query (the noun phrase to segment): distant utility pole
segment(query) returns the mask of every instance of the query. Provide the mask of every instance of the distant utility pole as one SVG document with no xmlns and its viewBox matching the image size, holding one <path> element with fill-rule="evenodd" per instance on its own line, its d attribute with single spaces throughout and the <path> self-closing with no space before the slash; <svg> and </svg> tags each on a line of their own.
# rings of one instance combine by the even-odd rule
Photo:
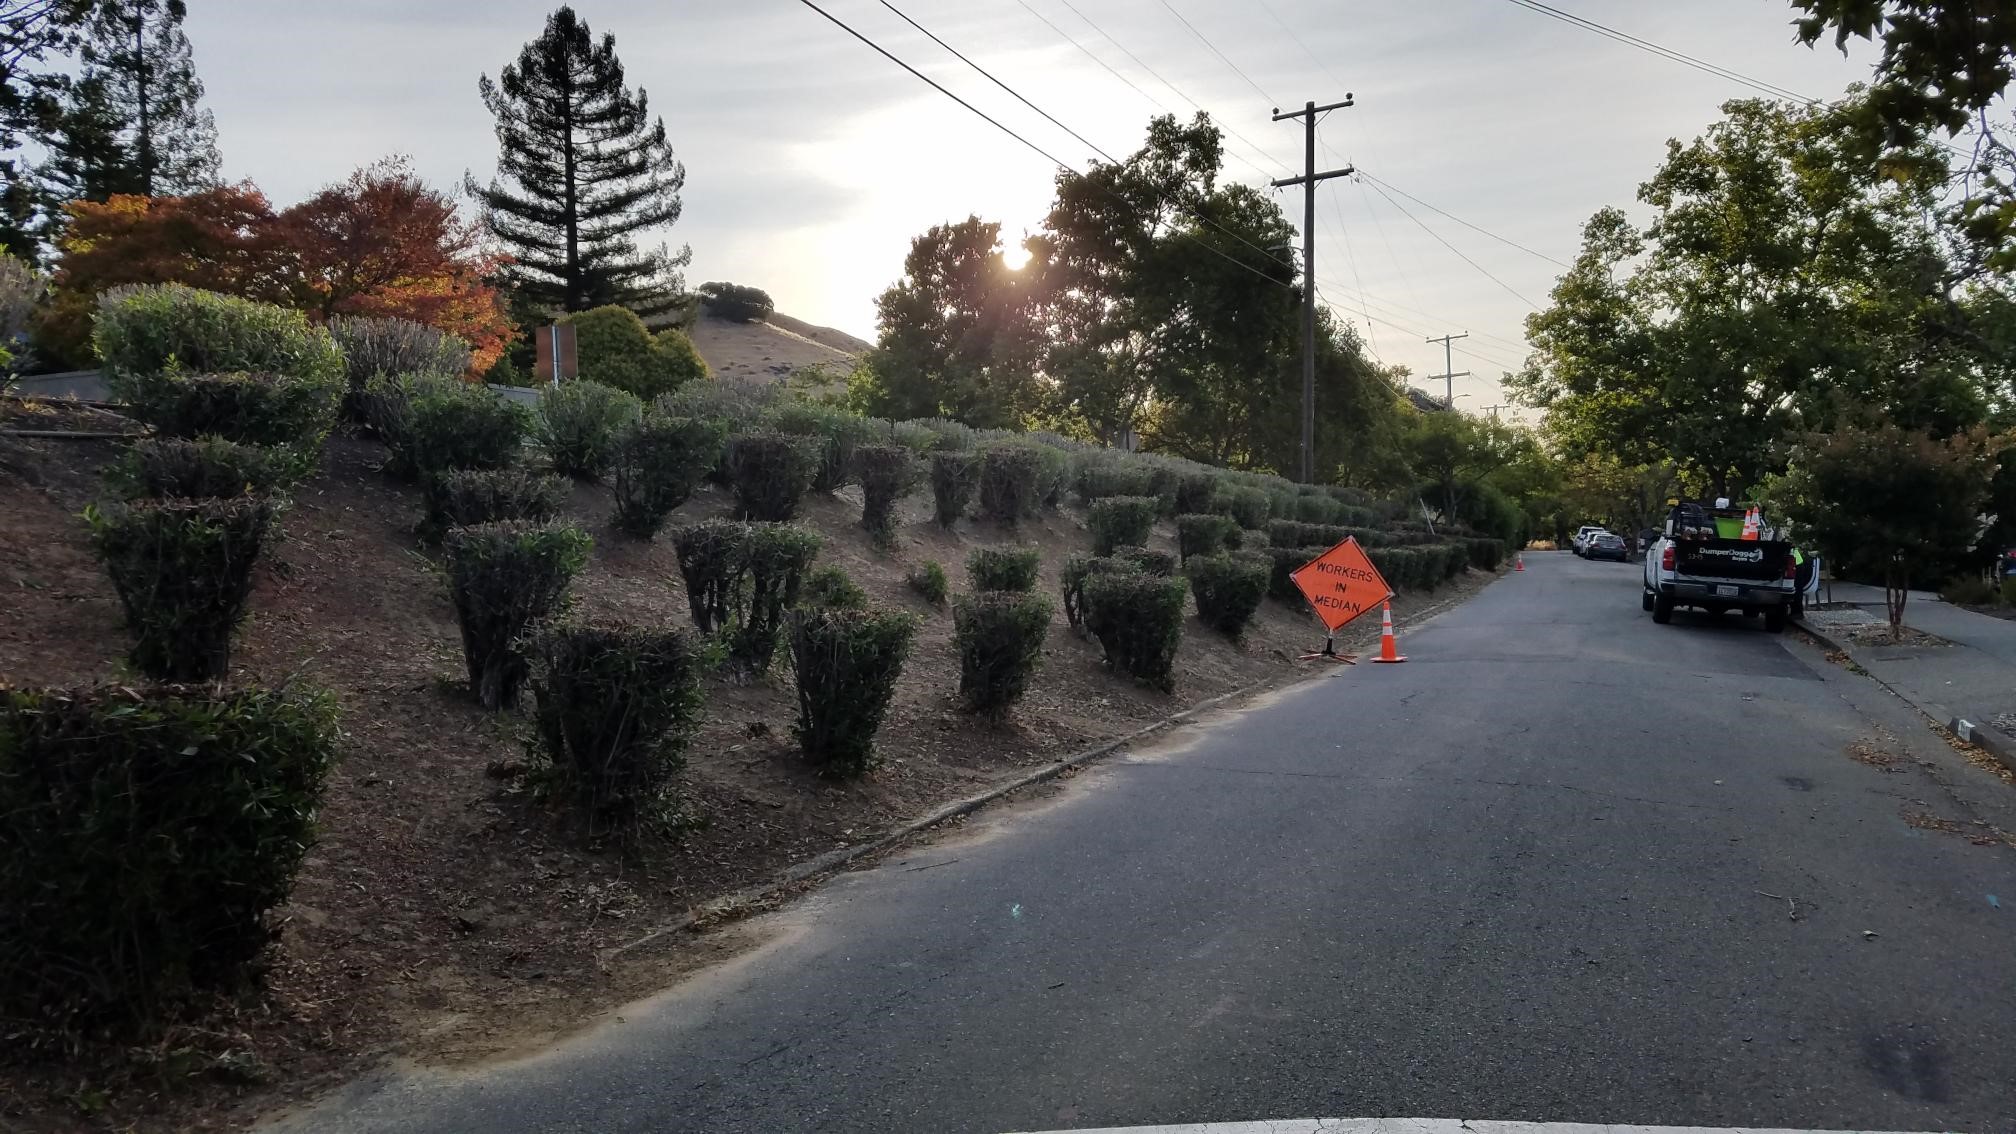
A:
<svg viewBox="0 0 2016 1134">
<path fill-rule="evenodd" d="M 1314 483 L 1315 349 L 1315 249 L 1314 240 L 1316 185 L 1321 181 L 1354 173 L 1353 166 L 1320 173 L 1315 168 L 1316 128 L 1319 113 L 1354 106 L 1353 97 L 1348 91 L 1344 100 L 1323 106 L 1308 101 L 1302 110 L 1284 113 L 1275 108 L 1272 121 L 1303 117 L 1305 124 L 1305 175 L 1272 181 L 1274 188 L 1301 185 L 1305 188 L 1305 214 L 1302 228 L 1304 265 L 1302 329 L 1303 381 L 1300 450 L 1302 483 Z"/>
<path fill-rule="evenodd" d="M 1504 404 L 1495 404 L 1484 408 L 1491 416 L 1492 421 L 1497 420 L 1499 410 L 1509 407 Z"/>
<path fill-rule="evenodd" d="M 1453 372 L 1453 340 L 1468 338 L 1467 333 L 1454 335 L 1446 335 L 1439 338 L 1425 338 L 1426 343 L 1440 343 L 1445 346 L 1445 374 L 1438 376 L 1445 379 L 1445 408 L 1453 411 L 1453 404 L 1455 397 L 1453 390 L 1453 377 L 1470 376 L 1470 372 Z"/>
</svg>

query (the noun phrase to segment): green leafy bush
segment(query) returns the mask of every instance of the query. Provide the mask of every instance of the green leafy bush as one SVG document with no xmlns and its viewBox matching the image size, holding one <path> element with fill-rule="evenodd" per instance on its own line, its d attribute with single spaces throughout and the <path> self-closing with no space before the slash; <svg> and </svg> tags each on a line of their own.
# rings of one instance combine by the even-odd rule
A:
<svg viewBox="0 0 2016 1134">
<path fill-rule="evenodd" d="M 955 644 L 961 659 L 960 695 L 966 708 L 998 720 L 1024 695 L 1029 682 L 1040 663 L 1053 609 L 1050 600 L 1040 595 L 1000 589 L 960 597 L 954 608 Z"/>
<path fill-rule="evenodd" d="M 1212 502 L 1219 491 L 1219 476 L 1208 473 L 1193 472 L 1180 475 L 1175 488 L 1175 505 L 1177 515 L 1209 513 L 1213 511 Z"/>
<path fill-rule="evenodd" d="M 659 396 L 651 405 L 662 414 L 720 423 L 728 434 L 743 432 L 758 426 L 786 394 L 784 387 L 776 384 L 724 379 L 719 381 L 689 382 L 671 393 Z"/>
<path fill-rule="evenodd" d="M 968 576 L 975 590 L 986 592 L 993 591 L 1030 592 L 1035 589 L 1040 573 L 1040 552 L 1033 548 L 979 548 L 970 553 L 967 560 Z"/>
<path fill-rule="evenodd" d="M 160 681 L 190 682 L 227 678 L 232 635 L 243 619 L 251 591 L 253 569 L 272 531 L 275 509 L 268 500 L 254 495 L 223 499 L 144 500 L 85 510 L 94 547 L 118 593 L 134 643 L 128 657 L 137 670 Z"/>
<path fill-rule="evenodd" d="M 753 523 L 748 526 L 746 588 L 739 592 L 736 614 L 727 636 L 728 660 L 738 673 L 758 676 L 768 671 L 787 612 L 797 605 L 802 584 L 822 543 L 819 534 L 784 523 Z"/>
<path fill-rule="evenodd" d="M 1336 523 L 1350 527 L 1375 527 L 1382 522 L 1382 518 L 1377 510 L 1369 507 L 1340 503 L 1336 511 Z"/>
<path fill-rule="evenodd" d="M 568 495 L 568 484 L 558 477 L 539 474 L 520 468 L 502 469 L 455 469 L 430 475 L 423 483 L 424 516 L 418 530 L 423 541 L 437 544 L 451 528 L 506 521 L 545 522 L 557 517 Z"/>
<path fill-rule="evenodd" d="M 1271 512 L 1270 498 L 1264 490 L 1250 487 L 1233 487 L 1221 491 L 1212 497 L 1210 511 L 1232 516 L 1242 530 L 1260 530 L 1266 528 Z"/>
<path fill-rule="evenodd" d="M 346 380 L 344 357 L 327 331 L 311 325 L 303 312 L 174 284 L 150 284 L 114 288 L 102 294 L 92 337 L 111 392 L 131 406 L 151 402 L 154 384 L 177 375 L 243 373 L 278 374 L 329 391 L 332 398 Z"/>
<path fill-rule="evenodd" d="M 1093 503 L 1087 515 L 1087 523 L 1093 538 L 1094 555 L 1110 556 L 1116 547 L 1127 545 L 1138 546 L 1146 543 L 1151 534 L 1160 509 L 1158 498 L 1146 496 L 1114 496 L 1101 499 Z"/>
<path fill-rule="evenodd" d="M 1239 530 L 1235 521 L 1227 516 L 1200 513 L 1196 514 L 1180 514 L 1174 519 L 1177 530 L 1179 555 L 1186 564 L 1192 557 L 1213 555 L 1225 548 L 1228 542 L 1238 534 Z"/>
<path fill-rule="evenodd" d="M 919 465 L 912 450 L 896 444 L 860 446 L 854 453 L 856 476 L 863 489 L 862 526 L 869 532 L 877 546 L 887 547 L 893 544 L 896 535 L 895 506 L 916 487 L 919 479 Z"/>
<path fill-rule="evenodd" d="M 1063 498 L 1071 483 L 1073 472 L 1071 454 L 1056 444 L 1040 441 L 1030 446 L 1038 459 L 1036 494 L 1038 503 L 1045 508 L 1055 509 L 1062 505 Z"/>
<path fill-rule="evenodd" d="M 613 525 L 624 534 L 641 539 L 653 539 L 673 511 L 683 505 L 721 458 L 726 442 L 726 427 L 723 423 L 686 417 L 669 416 L 654 409 L 618 434 L 610 477 L 614 502 Z"/>
<path fill-rule="evenodd" d="M 978 484 L 981 470 L 980 461 L 976 455 L 967 451 L 945 450 L 932 452 L 930 470 L 934 501 L 934 518 L 941 528 L 950 531 L 959 517 L 964 514 Z"/>
<path fill-rule="evenodd" d="M 980 514 L 991 521 L 1010 526 L 1036 514 L 1039 498 L 1038 486 L 1043 462 L 1035 448 L 1023 443 L 1001 442 L 988 445 L 982 450 L 979 483 Z"/>
<path fill-rule="evenodd" d="M 1267 526 L 1268 541 L 1274 546 L 1297 547 L 1331 547 L 1353 533 L 1350 530 L 1338 525 L 1321 524 L 1289 520 L 1273 520 Z"/>
<path fill-rule="evenodd" d="M 139 1040 L 156 1030 L 193 991 L 236 987 L 277 931 L 266 915 L 287 900 L 298 869 L 313 843 L 315 820 L 338 737 L 332 699 L 294 683 L 277 691 L 189 685 L 142 692 L 111 686 L 71 690 L 0 688 L 0 916 L 0 1009 L 16 1051 L 61 1050 L 81 1031 Z"/>
<path fill-rule="evenodd" d="M 1175 574 L 1178 564 L 1176 554 L 1166 551 L 1130 545 L 1122 545 L 1114 549 L 1111 558 L 1149 574 L 1168 578 Z"/>
<path fill-rule="evenodd" d="M 1468 552 L 1470 565 L 1484 571 L 1495 571 L 1503 560 L 1506 554 L 1504 541 L 1487 537 L 1470 537 L 1462 541 Z"/>
<path fill-rule="evenodd" d="M 761 322 L 774 313 L 774 303 L 766 292 L 756 287 L 723 282 L 710 281 L 702 284 L 696 289 L 704 307 L 710 314 L 738 323 Z"/>
<path fill-rule="evenodd" d="M 868 594 L 844 569 L 831 564 L 814 569 L 806 576 L 801 589 L 798 605 L 809 608 L 824 609 L 864 609 L 868 604 Z"/>
<path fill-rule="evenodd" d="M 799 718 L 794 731 L 805 757 L 821 774 L 842 777 L 861 775 L 875 763 L 874 740 L 914 642 L 917 621 L 905 613 L 882 610 L 800 610 L 789 616 L 789 639 L 799 701 Z"/>
<path fill-rule="evenodd" d="M 1311 547 L 1270 547 L 1267 552 L 1271 563 L 1268 590 L 1268 596 L 1298 606 L 1306 606 L 1306 600 L 1291 578 L 1292 573 L 1326 550 L 1327 545 Z"/>
<path fill-rule="evenodd" d="M 236 443 L 213 437 L 194 441 L 179 439 L 147 439 L 138 441 L 106 471 L 107 482 L 125 499 L 210 498 L 268 494 L 290 483 L 294 465 L 284 455 L 262 447 Z"/>
<path fill-rule="evenodd" d="M 748 568 L 749 525 L 743 523 L 712 518 L 681 527 L 674 534 L 674 542 L 693 620 L 702 633 L 710 635 L 726 631 L 737 611 L 737 596 Z"/>
<path fill-rule="evenodd" d="M 1431 591 L 1439 574 L 1440 553 L 1424 547 L 1390 546 L 1368 550 L 1368 557 L 1380 574 L 1396 592 Z"/>
<path fill-rule="evenodd" d="M 632 394 L 585 379 L 545 388 L 539 397 L 536 437 L 554 471 L 565 475 L 592 479 L 602 477 L 614 464 L 617 441 L 622 432 L 641 418 L 644 405 Z"/>
<path fill-rule="evenodd" d="M 770 426 L 780 432 L 808 439 L 816 448 L 817 460 L 811 483 L 812 491 L 830 494 L 853 480 L 856 470 L 854 455 L 859 445 L 872 441 L 875 430 L 872 422 L 837 408 L 794 400 L 777 406 L 768 417 Z"/>
<path fill-rule="evenodd" d="M 471 349 L 464 340 L 428 325 L 403 318 L 336 315 L 324 324 L 344 359 L 347 380 L 343 416 L 352 421 L 368 422 L 362 399 L 367 385 L 375 378 L 406 375 L 428 375 L 447 380 L 459 380 L 472 369 Z"/>
<path fill-rule="evenodd" d="M 1108 666 L 1166 693 L 1174 690 L 1173 662 L 1180 643 L 1185 604 L 1185 588 L 1181 580 L 1151 575 L 1138 571 L 1094 571 L 1084 580 L 1085 628 L 1100 641 Z"/>
<path fill-rule="evenodd" d="M 646 628 L 610 622 L 566 622 L 536 632 L 528 644 L 538 747 L 552 780 L 586 812 L 593 824 L 628 832 L 670 817 L 670 794 L 698 725 L 703 703 L 702 680 L 710 665 L 707 653 L 692 637 L 674 628 Z"/>
<path fill-rule="evenodd" d="M 739 518 L 780 523 L 795 517 L 802 499 L 812 483 L 820 459 L 817 444 L 800 437 L 769 430 L 739 433 L 728 439 L 727 466 Z"/>
<path fill-rule="evenodd" d="M 1338 501 L 1326 495 L 1301 495 L 1295 500 L 1295 519 L 1308 524 L 1327 525 L 1340 523 L 1342 506 Z"/>
<path fill-rule="evenodd" d="M 652 334 L 635 313 L 615 304 L 563 316 L 561 322 L 574 325 L 579 377 L 629 392 L 648 401 L 707 375 L 706 366 L 683 333 L 672 329 Z"/>
<path fill-rule="evenodd" d="M 906 575 L 906 581 L 910 588 L 931 606 L 941 608 L 945 606 L 950 590 L 949 578 L 943 566 L 935 560 L 926 562 Z"/>
<path fill-rule="evenodd" d="M 1185 569 L 1199 617 L 1214 630 L 1235 637 L 1242 634 L 1268 593 L 1271 562 L 1257 558 L 1220 554 L 1200 557 L 1189 562 Z"/>
<path fill-rule="evenodd" d="M 418 477 L 452 469 L 499 469 L 515 463 L 531 425 L 530 411 L 478 384 L 421 382 L 409 387 L 403 410 L 403 425 L 395 427 L 393 437 L 381 436 L 394 451 L 388 470 Z"/>
<path fill-rule="evenodd" d="M 573 579 L 585 565 L 593 541 L 576 527 L 549 523 L 503 522 L 450 529 L 445 542 L 447 583 L 458 616 L 471 691 L 484 708 L 494 710 L 514 704 L 527 668 L 519 641 L 537 623 L 561 611 Z"/>
<path fill-rule="evenodd" d="M 187 376 L 161 376 L 146 383 L 140 396 L 128 406 L 131 415 L 151 425 L 162 435 L 188 439 L 211 436 L 246 444 L 290 447 L 297 453 L 302 475 L 312 470 L 314 459 L 335 419 L 338 388 L 333 382 L 261 373 L 224 373 Z"/>
<path fill-rule="evenodd" d="M 1073 490 L 1083 504 L 1089 506 L 1102 499 L 1117 496 L 1152 496 L 1152 472 L 1136 458 L 1109 450 L 1092 450 L 1079 455 L 1074 465 Z"/>
<path fill-rule="evenodd" d="M 1250 531 L 1238 529 L 1234 520 L 1234 526 L 1228 533 L 1225 540 L 1225 545 L 1228 549 L 1235 550 L 1262 551 L 1271 546 L 1271 539 L 1265 531 Z"/>
<path fill-rule="evenodd" d="M 2002 604 L 2016 606 L 2016 578 L 2004 578 L 2000 587 L 2000 595 Z"/>
</svg>

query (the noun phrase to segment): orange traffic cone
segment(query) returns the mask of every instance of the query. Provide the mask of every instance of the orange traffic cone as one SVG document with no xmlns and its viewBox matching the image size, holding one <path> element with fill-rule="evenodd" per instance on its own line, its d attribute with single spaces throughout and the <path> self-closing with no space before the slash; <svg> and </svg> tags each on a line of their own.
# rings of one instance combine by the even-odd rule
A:
<svg viewBox="0 0 2016 1134">
<path fill-rule="evenodd" d="M 1372 660 L 1377 663 L 1403 663 L 1408 659 L 1397 652 L 1397 642 L 1394 632 L 1389 601 L 1382 604 L 1382 628 L 1380 656 Z"/>
<path fill-rule="evenodd" d="M 1515 573 L 1523 573 L 1524 569 L 1523 562 L 1523 553 L 1515 554 Z"/>
</svg>

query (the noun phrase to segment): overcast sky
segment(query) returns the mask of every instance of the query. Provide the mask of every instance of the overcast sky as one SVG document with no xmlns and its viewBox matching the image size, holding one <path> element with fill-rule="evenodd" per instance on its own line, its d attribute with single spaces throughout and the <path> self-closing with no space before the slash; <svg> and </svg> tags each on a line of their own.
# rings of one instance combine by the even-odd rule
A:
<svg viewBox="0 0 2016 1134">
<path fill-rule="evenodd" d="M 1482 228 L 1563 261 L 1572 259 L 1580 224 L 1601 205 L 1629 205 L 1671 138 L 1693 138 L 1746 88 L 1498 0 L 1029 0 L 891 0 L 894 4 L 1110 153 L 1131 153 L 1151 115 L 1201 105 L 1231 132 L 1229 176 L 1257 184 L 1300 167 L 1300 125 L 1269 122 L 1272 106 L 1357 99 L 1322 122 L 1319 165 L 1352 163 L 1391 186 Z M 934 224 L 978 213 L 1019 238 L 1046 212 L 1054 167 L 854 40 L 796 0 L 582 0 L 575 6 L 596 32 L 613 32 L 631 83 L 645 88 L 688 169 L 684 218 L 667 236 L 694 249 L 689 280 L 727 279 L 767 288 L 782 312 L 873 338 L 873 297 L 896 278 L 910 239 Z M 284 205 L 386 154 L 408 154 L 429 182 L 451 187 L 467 169 L 487 179 L 497 152 L 476 79 L 512 60 L 555 5 L 537 0 L 191 0 L 187 28 L 217 121 L 227 178 L 249 178 Z M 1366 183 L 1334 180 L 1319 189 L 1318 278 L 1321 291 L 1362 326 L 1380 359 L 1440 375 L 1443 351 L 1425 336 L 1469 331 L 1454 360 L 1462 409 L 1503 402 L 1496 378 L 1523 358 L 1522 317 L 1545 298 L 1559 268 L 1398 198 L 1417 224 Z M 1559 0 L 1553 6 L 1805 95 L 1829 98 L 1867 75 L 1871 56 L 1794 44 L 1789 0 Z M 1083 166 L 1092 154 L 923 38 L 875 0 L 819 0 L 828 10 L 1063 159 Z M 1300 190 L 1282 190 L 1284 208 L 1300 222 Z M 1109 71 L 1031 12 L 1032 8 L 1111 67 Z"/>
</svg>

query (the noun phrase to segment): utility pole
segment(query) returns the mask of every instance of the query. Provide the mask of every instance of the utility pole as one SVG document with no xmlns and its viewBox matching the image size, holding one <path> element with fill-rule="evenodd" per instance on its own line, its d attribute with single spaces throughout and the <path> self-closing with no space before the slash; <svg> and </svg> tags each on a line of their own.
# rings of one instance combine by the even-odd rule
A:
<svg viewBox="0 0 2016 1134">
<path fill-rule="evenodd" d="M 1302 228 L 1304 265 L 1302 329 L 1303 381 L 1300 450 L 1302 483 L 1314 483 L 1315 349 L 1315 253 L 1314 238 L 1316 185 L 1321 181 L 1355 173 L 1351 166 L 1318 174 L 1315 167 L 1316 127 L 1319 114 L 1355 105 L 1349 92 L 1342 101 L 1322 106 L 1309 101 L 1302 110 L 1284 113 L 1275 108 L 1272 121 L 1303 117 L 1305 126 L 1305 175 L 1272 181 L 1274 188 L 1301 185 L 1305 188 L 1305 214 Z"/>
<path fill-rule="evenodd" d="M 1437 377 L 1445 378 L 1445 408 L 1453 411 L 1454 394 L 1453 389 L 1453 378 L 1459 376 L 1470 376 L 1470 372 L 1453 372 L 1453 340 L 1468 338 L 1467 333 L 1424 339 L 1428 343 L 1440 343 L 1445 346 L 1445 373 Z"/>
<path fill-rule="evenodd" d="M 1483 408 L 1491 415 L 1491 419 L 1495 422 L 1498 416 L 1498 411 L 1504 408 L 1509 408 L 1504 404 L 1497 404 Z"/>
</svg>

